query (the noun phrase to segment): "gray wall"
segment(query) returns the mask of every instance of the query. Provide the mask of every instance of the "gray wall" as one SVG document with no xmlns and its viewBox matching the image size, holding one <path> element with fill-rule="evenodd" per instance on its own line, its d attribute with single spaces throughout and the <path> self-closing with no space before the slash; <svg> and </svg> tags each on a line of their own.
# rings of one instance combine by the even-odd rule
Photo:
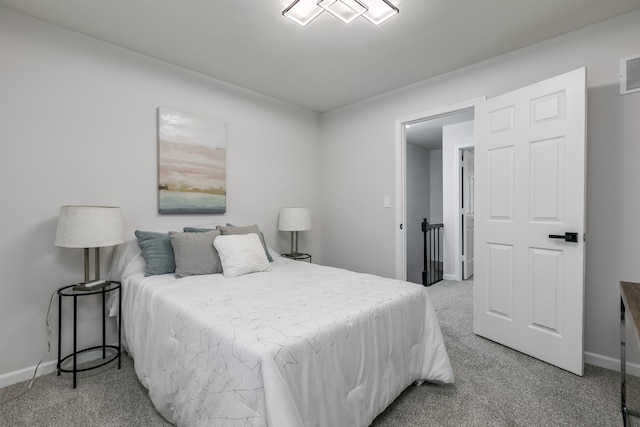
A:
<svg viewBox="0 0 640 427">
<path fill-rule="evenodd" d="M 444 253 L 444 280 L 461 280 L 461 275 L 461 225 L 460 210 L 461 188 L 459 164 L 459 147 L 463 145 L 473 145 L 474 121 L 467 121 L 454 124 L 443 127 L 443 167 L 444 173 L 443 177 L 444 223 L 443 249 Z"/>
<path fill-rule="evenodd" d="M 270 245 L 281 251 L 289 250 L 289 234 L 277 232 L 277 215 L 281 206 L 310 206 L 314 229 L 300 234 L 300 246 L 321 263 L 320 239 L 322 224 L 318 201 L 320 115 L 127 51 L 38 21 L 0 7 L 0 129 L 0 179 L 2 183 L 2 238 L 0 242 L 0 385 L 31 376 L 30 370 L 47 350 L 45 319 L 50 295 L 60 286 L 82 281 L 82 251 L 53 246 L 59 207 L 65 204 L 108 204 L 122 207 L 127 235 L 132 238 L 134 229 L 170 230 L 193 224 L 214 224 L 232 221 L 238 224 L 258 223 Z M 156 108 L 161 106 L 226 121 L 228 130 L 227 213 L 222 216 L 157 215 L 157 167 Z M 79 340 L 83 347 L 95 344 L 99 335 L 97 301 L 81 303 Z M 53 327 L 52 351 L 45 361 L 44 369 L 52 369 L 57 349 L 57 304 L 53 306 L 50 319 Z M 71 334 L 65 335 L 63 344 L 68 351 Z M 66 310 L 64 322 L 70 322 L 71 310 Z M 104 251 L 106 264 L 112 251 Z"/>
<path fill-rule="evenodd" d="M 492 97 L 583 66 L 588 68 L 587 226 L 585 347 L 588 361 L 615 368 L 619 355 L 618 334 L 619 280 L 640 280 L 639 243 L 640 223 L 637 219 L 640 203 L 638 195 L 640 150 L 640 93 L 618 96 L 618 74 L 619 58 L 640 52 L 640 10 L 470 66 L 369 100 L 327 113 L 323 116 L 321 156 L 323 166 L 332 164 L 332 173 L 324 178 L 322 187 L 323 225 L 332 232 L 323 242 L 324 259 L 327 264 L 394 277 L 396 269 L 396 210 L 383 209 L 378 202 L 384 194 L 395 194 L 397 174 L 395 166 L 396 120 L 484 96 Z M 361 161 L 362 152 L 371 153 L 365 162 Z M 353 169 L 358 170 L 358 179 L 352 179 Z"/>
<path fill-rule="evenodd" d="M 430 187 L 430 203 L 428 219 L 430 223 L 443 223 L 443 149 L 437 149 L 429 151 L 429 169 L 430 179 L 429 183 Z"/>
<path fill-rule="evenodd" d="M 422 218 L 429 217 L 430 211 L 431 176 L 430 159 L 430 151 L 417 145 L 407 144 L 406 149 L 406 184 L 407 212 L 405 228 L 407 235 L 407 280 L 416 283 L 422 283 L 423 257 L 423 236 L 421 230 Z"/>
<path fill-rule="evenodd" d="M 406 144 L 406 223 L 405 228 L 406 232 L 407 280 L 416 283 L 422 283 L 422 274 L 424 266 L 424 238 L 421 228 L 421 224 L 424 218 L 428 219 L 429 223 L 443 223 L 443 149 L 429 149 L 411 144 Z"/>
</svg>

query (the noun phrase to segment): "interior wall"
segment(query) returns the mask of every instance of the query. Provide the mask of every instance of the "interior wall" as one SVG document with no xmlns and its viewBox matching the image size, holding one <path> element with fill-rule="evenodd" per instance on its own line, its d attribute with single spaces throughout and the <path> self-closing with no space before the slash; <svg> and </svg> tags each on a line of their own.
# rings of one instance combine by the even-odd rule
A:
<svg viewBox="0 0 640 427">
<path fill-rule="evenodd" d="M 430 151 L 417 145 L 406 144 L 406 199 L 407 209 L 406 214 L 407 222 L 405 226 L 407 234 L 407 281 L 422 284 L 423 258 L 423 235 L 421 229 L 422 220 L 430 214 L 430 192 L 431 186 Z"/>
<path fill-rule="evenodd" d="M 461 280 L 461 264 L 457 260 L 456 254 L 461 254 L 460 235 L 459 231 L 461 227 L 459 209 L 460 192 L 461 187 L 458 164 L 459 148 L 464 145 L 468 146 L 473 144 L 474 136 L 474 121 L 469 121 L 443 127 L 443 176 L 442 180 L 444 192 L 443 197 L 443 222 L 444 226 L 443 239 L 443 251 L 444 255 L 443 276 L 445 280 Z"/>
<path fill-rule="evenodd" d="M 429 150 L 429 169 L 430 199 L 429 214 L 428 219 L 430 223 L 442 223 L 443 219 L 443 149 Z"/>
<path fill-rule="evenodd" d="M 322 246 L 325 263 L 389 277 L 395 277 L 395 234 L 397 229 L 395 209 L 381 209 L 382 194 L 396 195 L 395 144 L 397 119 L 486 96 L 491 97 L 585 66 L 588 80 L 587 221 L 585 350 L 590 361 L 614 367 L 619 355 L 618 331 L 619 325 L 619 280 L 640 280 L 639 246 L 640 222 L 636 220 L 640 198 L 634 197 L 640 177 L 637 166 L 640 162 L 640 93 L 618 96 L 619 58 L 638 53 L 640 36 L 640 11 L 636 11 L 438 77 L 325 114 L 322 119 L 321 158 L 323 165 L 331 165 L 331 174 L 325 174 L 322 187 L 323 227 L 330 231 Z"/>
<path fill-rule="evenodd" d="M 53 246 L 59 207 L 66 204 L 102 204 L 122 207 L 127 237 L 132 238 L 134 229 L 160 230 L 179 229 L 185 225 L 211 225 L 231 221 L 237 224 L 258 224 L 270 245 L 283 253 L 289 249 L 289 234 L 277 232 L 277 215 L 281 206 L 310 206 L 313 230 L 300 234 L 300 247 L 321 264 L 320 238 L 322 231 L 319 198 L 319 115 L 219 81 L 56 27 L 0 7 L 0 122 L 2 126 L 0 165 L 0 178 L 3 184 L 3 237 L 0 243 L 0 387 L 12 378 L 13 373 L 22 369 L 25 380 L 47 349 L 45 318 L 50 296 L 58 287 L 83 280 L 83 251 Z M 162 106 L 227 122 L 227 213 L 223 215 L 158 215 L 157 210 L 157 163 L 156 108 Z M 99 315 L 97 301 L 80 302 L 79 345 L 86 346 L 97 344 Z M 44 364 L 56 358 L 58 303 L 54 303 L 50 314 L 53 347 Z M 71 309 L 68 305 L 63 322 L 70 322 Z M 71 334 L 65 334 L 63 345 L 68 350 Z M 104 262 L 108 261 L 110 251 L 105 251 Z"/>
</svg>

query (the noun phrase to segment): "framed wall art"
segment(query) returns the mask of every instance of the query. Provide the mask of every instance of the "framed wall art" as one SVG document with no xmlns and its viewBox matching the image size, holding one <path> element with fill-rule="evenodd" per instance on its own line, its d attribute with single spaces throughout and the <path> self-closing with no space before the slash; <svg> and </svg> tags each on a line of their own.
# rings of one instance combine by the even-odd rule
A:
<svg viewBox="0 0 640 427">
<path fill-rule="evenodd" d="M 166 108 L 158 107 L 158 206 L 160 214 L 221 214 L 226 212 L 226 123 L 218 120 L 191 115 Z"/>
</svg>

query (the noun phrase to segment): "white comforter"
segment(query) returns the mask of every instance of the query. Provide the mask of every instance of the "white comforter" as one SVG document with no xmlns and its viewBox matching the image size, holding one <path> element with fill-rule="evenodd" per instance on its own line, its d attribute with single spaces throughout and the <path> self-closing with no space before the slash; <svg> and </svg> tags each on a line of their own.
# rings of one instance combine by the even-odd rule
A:
<svg viewBox="0 0 640 427">
<path fill-rule="evenodd" d="M 453 374 L 436 316 L 424 286 L 284 259 L 276 257 L 271 271 L 227 279 L 220 274 L 177 279 L 172 275 L 146 277 L 136 274 L 122 278 L 122 314 L 125 345 L 134 360 L 136 372 L 159 412 L 172 423 L 185 426 L 223 425 L 284 427 L 293 426 L 368 426 L 410 383 L 424 381 L 453 382 Z"/>
</svg>

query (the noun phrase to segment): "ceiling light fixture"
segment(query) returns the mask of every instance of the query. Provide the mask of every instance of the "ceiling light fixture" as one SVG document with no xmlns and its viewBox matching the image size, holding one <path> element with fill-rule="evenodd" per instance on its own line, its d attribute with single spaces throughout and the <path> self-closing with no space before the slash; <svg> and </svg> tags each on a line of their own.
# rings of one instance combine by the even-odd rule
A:
<svg viewBox="0 0 640 427">
<path fill-rule="evenodd" d="M 361 16 L 376 26 L 380 24 L 398 13 L 399 9 L 392 4 L 387 0 L 296 0 L 281 13 L 286 17 L 292 20 L 301 26 L 305 26 L 323 12 L 326 11 L 347 24 Z"/>
</svg>

